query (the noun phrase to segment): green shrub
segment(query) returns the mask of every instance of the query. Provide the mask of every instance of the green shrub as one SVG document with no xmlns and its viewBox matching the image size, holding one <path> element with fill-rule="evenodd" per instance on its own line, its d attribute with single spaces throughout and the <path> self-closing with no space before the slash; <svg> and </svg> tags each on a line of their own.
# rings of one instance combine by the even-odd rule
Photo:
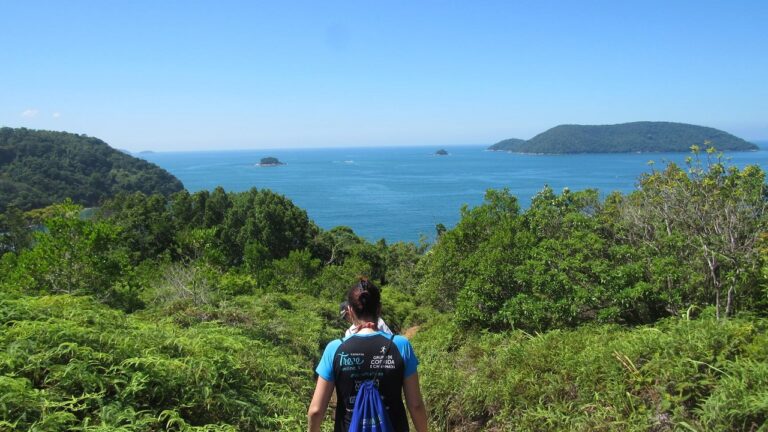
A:
<svg viewBox="0 0 768 432">
<path fill-rule="evenodd" d="M 165 320 L 152 321 L 109 309 L 88 298 L 64 296 L 3 300 L 0 304 L 0 322 L 5 323 L 0 334 L 0 386 L 2 393 L 0 416 L 3 425 L 21 430 L 90 430 L 122 428 L 128 430 L 184 429 L 188 426 L 200 426 L 207 430 L 265 430 L 300 430 L 305 423 L 304 414 L 312 390 L 311 367 L 314 359 L 297 355 L 294 346 L 246 337 L 244 330 L 216 322 L 207 322 L 184 328 Z M 290 333 L 285 338 L 294 339 Z"/>
<path fill-rule="evenodd" d="M 421 362 L 420 374 L 434 426 L 439 430 L 514 430 L 518 431 L 567 430 L 619 430 L 634 431 L 667 430 L 687 426 L 696 430 L 753 430 L 763 424 L 768 414 L 767 393 L 768 354 L 761 346 L 766 340 L 767 320 L 742 319 L 722 321 L 706 316 L 696 320 L 668 319 L 657 326 L 627 329 L 616 326 L 586 326 L 567 331 L 559 330 L 533 335 L 520 331 L 497 333 L 465 334 L 455 324 L 443 323 L 425 327 L 413 340 Z"/>
</svg>

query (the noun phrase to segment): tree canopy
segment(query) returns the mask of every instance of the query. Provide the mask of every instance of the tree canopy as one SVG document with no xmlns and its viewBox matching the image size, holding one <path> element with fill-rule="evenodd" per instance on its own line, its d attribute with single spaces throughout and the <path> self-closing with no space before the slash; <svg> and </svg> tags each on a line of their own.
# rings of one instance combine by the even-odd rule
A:
<svg viewBox="0 0 768 432">
<path fill-rule="evenodd" d="M 68 199 L 85 206 L 96 206 L 104 199 L 122 192 L 142 192 L 146 194 L 158 193 L 168 195 L 183 189 L 182 183 L 171 174 L 155 165 L 112 148 L 104 142 L 96 138 L 72 133 L 0 127 L 0 213 L 10 206 L 25 210 L 42 207 Z"/>
</svg>

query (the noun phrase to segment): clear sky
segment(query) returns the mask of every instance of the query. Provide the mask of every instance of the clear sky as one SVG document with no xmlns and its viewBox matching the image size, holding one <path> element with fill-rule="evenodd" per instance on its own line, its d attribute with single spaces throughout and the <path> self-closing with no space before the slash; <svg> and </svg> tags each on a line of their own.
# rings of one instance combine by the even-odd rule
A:
<svg viewBox="0 0 768 432">
<path fill-rule="evenodd" d="M 676 121 L 716 127 L 750 140 L 768 139 L 768 1 L 588 1 L 507 0 L 503 1 L 326 0 L 306 1 L 69 1 L 1 0 L 0 5 L 0 126 L 71 131 L 98 137 L 116 147 L 136 151 L 349 146 L 491 144 L 506 137 L 529 138 L 559 123 L 608 124 L 642 120 Z"/>
</svg>

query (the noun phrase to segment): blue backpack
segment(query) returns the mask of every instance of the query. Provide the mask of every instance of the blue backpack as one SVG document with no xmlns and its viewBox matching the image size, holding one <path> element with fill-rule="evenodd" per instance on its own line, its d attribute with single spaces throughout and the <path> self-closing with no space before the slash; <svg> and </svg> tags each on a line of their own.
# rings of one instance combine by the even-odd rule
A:
<svg viewBox="0 0 768 432">
<path fill-rule="evenodd" d="M 379 392 L 373 381 L 366 381 L 360 386 L 355 400 L 349 432 L 392 432 L 393 430 L 385 407 Z"/>
<path fill-rule="evenodd" d="M 369 380 L 363 382 L 358 390 L 353 408 L 352 416 L 348 432 L 393 432 L 393 428 L 390 421 L 387 411 L 377 387 L 373 381 Z M 390 338 L 389 344 L 385 352 L 385 356 L 388 354 L 392 346 L 394 338 L 394 333 Z"/>
</svg>

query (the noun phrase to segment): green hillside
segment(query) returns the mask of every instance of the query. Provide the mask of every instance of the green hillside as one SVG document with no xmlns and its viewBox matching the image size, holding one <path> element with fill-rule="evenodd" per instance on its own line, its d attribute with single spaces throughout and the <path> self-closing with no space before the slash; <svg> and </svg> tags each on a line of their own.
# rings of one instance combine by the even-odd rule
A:
<svg viewBox="0 0 768 432">
<path fill-rule="evenodd" d="M 613 125 L 562 125 L 554 127 L 526 141 L 517 139 L 504 140 L 491 146 L 490 150 L 530 153 L 557 154 L 562 153 L 610 153 L 633 152 L 687 152 L 693 144 L 701 146 L 707 143 L 722 151 L 743 151 L 758 150 L 756 145 L 718 129 L 681 123 L 661 122 L 633 122 Z"/>
<path fill-rule="evenodd" d="M 121 192 L 143 192 L 148 194 L 157 193 L 168 195 L 183 189 L 182 183 L 170 173 L 148 162 L 131 156 L 113 148 L 97 138 L 70 133 L 17 128 L 0 128 L 0 211 L 4 211 L 10 205 L 26 210 L 45 206 L 70 198 L 76 203 L 88 206 L 94 206 L 104 199 Z"/>
<path fill-rule="evenodd" d="M 522 150 L 518 150 L 526 144 L 526 140 L 514 138 L 510 138 L 501 141 L 489 147 L 489 150 L 500 151 L 506 151 L 519 152 Z"/>
<path fill-rule="evenodd" d="M 286 197 L 262 188 L 232 193 L 220 188 L 169 195 L 120 194 L 105 201 L 89 219 L 80 218 L 82 207 L 66 202 L 26 213 L 12 208 L 0 215 L 0 431 L 166 431 L 211 432 L 307 430 L 307 409 L 317 379 L 313 372 L 326 344 L 342 335 L 347 325 L 337 310 L 351 281 L 365 274 L 382 287 L 382 316 L 391 328 L 408 336 L 419 359 L 418 373 L 432 431 L 492 431 L 557 432 L 767 431 L 768 411 L 768 213 L 765 173 L 759 166 L 731 167 L 722 156 L 694 152 L 683 167 L 671 164 L 640 176 L 637 189 L 628 194 L 542 189 L 526 208 L 507 190 L 488 190 L 481 205 L 462 208 L 458 224 L 442 230 L 433 244 L 369 242 L 344 226 L 323 230 Z M 333 431 L 333 410 L 329 410 L 321 432 Z M 32 229 L 31 219 L 46 228 Z"/>
</svg>

